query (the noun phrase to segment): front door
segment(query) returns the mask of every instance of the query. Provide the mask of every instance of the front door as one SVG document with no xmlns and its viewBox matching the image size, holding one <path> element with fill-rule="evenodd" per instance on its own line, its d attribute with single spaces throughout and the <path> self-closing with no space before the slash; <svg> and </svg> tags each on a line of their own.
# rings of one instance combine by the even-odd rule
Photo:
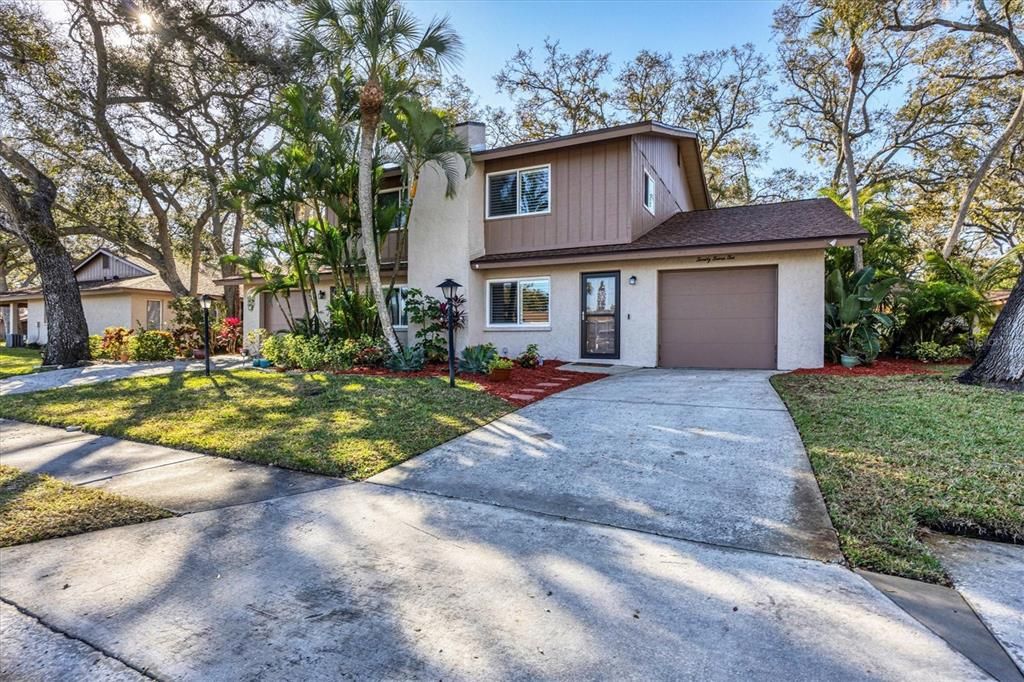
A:
<svg viewBox="0 0 1024 682">
<path fill-rule="evenodd" d="M 618 359 L 620 355 L 619 344 L 619 271 L 613 272 L 587 273 L 581 274 L 581 358 L 593 358 Z"/>
</svg>

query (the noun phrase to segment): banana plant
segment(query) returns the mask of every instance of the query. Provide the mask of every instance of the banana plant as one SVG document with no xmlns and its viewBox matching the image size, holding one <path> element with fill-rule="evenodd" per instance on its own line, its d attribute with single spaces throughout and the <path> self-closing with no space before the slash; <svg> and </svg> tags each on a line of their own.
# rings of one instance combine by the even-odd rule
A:
<svg viewBox="0 0 1024 682">
<path fill-rule="evenodd" d="M 896 277 L 875 281 L 876 270 L 869 266 L 855 273 L 849 282 L 845 282 L 839 269 L 833 269 L 826 278 L 825 333 L 826 350 L 832 359 L 850 365 L 873 362 L 880 352 L 882 331 L 893 326 L 892 318 L 878 309 L 896 282 Z"/>
</svg>

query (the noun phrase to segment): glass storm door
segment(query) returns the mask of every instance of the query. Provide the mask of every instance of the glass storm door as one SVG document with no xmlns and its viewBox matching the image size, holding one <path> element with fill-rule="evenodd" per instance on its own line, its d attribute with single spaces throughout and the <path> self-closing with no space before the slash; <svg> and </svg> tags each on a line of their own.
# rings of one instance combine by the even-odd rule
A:
<svg viewBox="0 0 1024 682">
<path fill-rule="evenodd" d="M 619 359 L 619 272 L 584 273 L 581 277 L 581 358 Z"/>
</svg>

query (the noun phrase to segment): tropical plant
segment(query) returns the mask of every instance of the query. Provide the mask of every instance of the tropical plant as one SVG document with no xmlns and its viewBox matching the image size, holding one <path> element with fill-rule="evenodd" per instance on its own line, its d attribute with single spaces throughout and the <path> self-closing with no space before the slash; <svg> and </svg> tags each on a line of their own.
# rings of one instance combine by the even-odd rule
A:
<svg viewBox="0 0 1024 682">
<path fill-rule="evenodd" d="M 516 363 L 512 359 L 501 357 L 496 357 L 489 363 L 488 368 L 489 373 L 495 370 L 505 370 L 514 368 Z"/>
<path fill-rule="evenodd" d="M 284 335 L 286 334 L 281 333 L 268 336 L 262 344 L 261 351 L 264 357 L 274 365 L 285 366 Z"/>
<path fill-rule="evenodd" d="M 385 341 L 392 353 L 399 352 L 400 344 L 394 330 L 381 281 L 373 214 L 374 155 L 384 106 L 415 92 L 415 74 L 425 68 L 435 69 L 457 58 L 461 50 L 461 41 L 445 18 L 433 21 L 423 29 L 413 15 L 397 0 L 347 0 L 339 4 L 333 0 L 306 0 L 299 15 L 301 49 L 312 62 L 335 70 L 350 69 L 359 85 L 359 108 L 358 201 L 361 243 L 365 255 L 367 279 L 375 301 Z"/>
<path fill-rule="evenodd" d="M 405 372 L 417 371 L 423 368 L 426 360 L 424 350 L 418 346 L 411 346 L 389 356 L 385 364 L 390 369 L 394 371 Z"/>
<path fill-rule="evenodd" d="M 443 362 L 447 360 L 448 303 L 431 296 L 423 294 L 421 290 L 413 288 L 406 291 L 405 308 L 409 322 L 417 327 L 415 337 L 419 346 L 423 348 L 428 362 Z M 458 296 L 453 299 L 453 328 L 456 332 L 464 327 L 466 316 L 464 309 L 465 297 Z"/>
<path fill-rule="evenodd" d="M 539 352 L 539 348 L 537 344 L 529 344 L 526 348 L 524 352 L 519 355 L 516 360 L 520 367 L 528 369 L 536 368 L 540 365 L 541 359 Z"/>
<path fill-rule="evenodd" d="M 845 282 L 840 271 L 836 268 L 829 273 L 826 281 L 825 332 L 826 353 L 835 361 L 842 361 L 842 356 L 869 364 L 877 357 L 881 349 L 882 330 L 893 326 L 891 317 L 878 311 L 880 305 L 889 293 L 895 281 L 891 278 L 875 281 L 875 268 L 867 267 L 855 273 L 850 282 Z"/>
<path fill-rule="evenodd" d="M 203 346 L 203 338 L 197 327 L 190 324 L 181 324 L 173 327 L 171 331 L 174 345 L 178 355 L 182 357 L 189 357 L 193 355 L 193 351 Z"/>
<path fill-rule="evenodd" d="M 126 359 L 130 356 L 130 350 L 129 345 L 131 334 L 131 330 L 123 327 L 106 327 L 104 331 L 102 342 L 102 348 L 105 356 L 115 360 Z"/>
<path fill-rule="evenodd" d="M 215 334 L 215 346 L 220 349 L 232 354 L 237 353 L 241 344 L 242 338 L 242 322 L 240 318 L 234 317 L 225 317 L 217 326 Z"/>
<path fill-rule="evenodd" d="M 463 349 L 459 363 L 459 371 L 463 372 L 484 374 L 488 372 L 491 364 L 494 360 L 498 358 L 498 353 L 496 347 L 490 343 L 472 346 L 468 346 Z"/>
</svg>

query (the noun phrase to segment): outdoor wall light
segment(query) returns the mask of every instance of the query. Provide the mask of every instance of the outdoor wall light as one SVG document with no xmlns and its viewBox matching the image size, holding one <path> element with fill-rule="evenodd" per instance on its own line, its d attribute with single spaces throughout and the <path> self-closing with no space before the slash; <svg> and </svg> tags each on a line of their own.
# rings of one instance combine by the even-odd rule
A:
<svg viewBox="0 0 1024 682">
<path fill-rule="evenodd" d="M 628 281 L 629 285 L 636 285 L 637 281 L 637 277 L 634 275 L 629 277 Z"/>
<path fill-rule="evenodd" d="M 450 278 L 448 278 L 438 285 L 441 290 L 447 304 L 448 355 L 449 373 L 449 381 L 450 387 L 455 388 L 455 367 L 454 344 L 454 328 L 455 324 L 454 315 L 454 301 L 461 285 Z"/>
<path fill-rule="evenodd" d="M 837 244 L 837 239 L 833 238 L 827 242 L 830 247 L 835 247 Z"/>
<path fill-rule="evenodd" d="M 322 300 L 326 298 L 326 293 L 323 289 L 318 292 L 318 298 Z"/>
</svg>

